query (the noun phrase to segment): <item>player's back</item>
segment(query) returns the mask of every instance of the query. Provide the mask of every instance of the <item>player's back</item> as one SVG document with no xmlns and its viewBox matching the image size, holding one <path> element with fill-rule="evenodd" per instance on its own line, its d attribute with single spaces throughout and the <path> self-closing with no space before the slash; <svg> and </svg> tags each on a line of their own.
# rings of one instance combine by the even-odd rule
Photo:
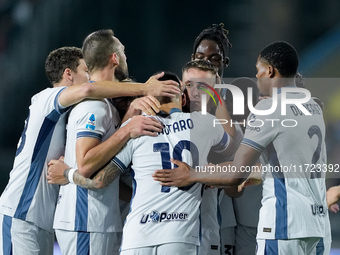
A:
<svg viewBox="0 0 340 255">
<path fill-rule="evenodd" d="M 265 135 L 270 142 L 266 147 L 265 152 L 270 165 L 263 168 L 263 179 L 264 177 L 262 206 L 260 214 L 260 219 L 258 233 L 258 238 L 273 239 L 285 239 L 309 237 L 319 237 L 323 236 L 324 226 L 324 219 L 327 209 L 325 202 L 325 184 L 324 175 L 320 173 L 321 169 L 326 162 L 325 133 L 325 127 L 322 112 L 318 104 L 311 100 L 303 105 L 311 114 L 311 116 L 306 115 L 301 112 L 295 104 L 287 104 L 287 115 L 281 115 L 281 97 L 279 93 L 277 110 L 270 116 L 266 119 L 276 119 L 275 123 L 272 122 L 266 123 L 259 129 L 268 129 Z M 287 98 L 296 99 L 303 98 L 305 95 L 298 93 L 287 93 Z M 273 99 L 267 99 L 260 107 L 271 105 Z"/>
<path fill-rule="evenodd" d="M 222 128 L 212 134 L 212 116 L 204 117 L 198 112 L 190 113 L 182 113 L 177 109 L 167 117 L 157 117 L 164 125 L 163 132 L 156 137 L 143 136 L 129 141 L 123 151 L 115 156 L 116 164 L 125 169 L 132 158 L 132 164 L 134 184 L 134 195 L 131 204 L 131 209 L 126 221 L 123 232 L 123 240 L 122 249 L 136 248 L 146 246 L 150 246 L 173 242 L 184 242 L 199 245 L 199 208 L 201 200 L 201 184 L 195 184 L 187 188 L 167 187 L 162 187 L 159 183 L 154 181 L 151 175 L 158 169 L 168 169 L 173 168 L 170 158 L 178 159 L 192 165 L 203 165 L 207 163 L 207 156 L 210 148 L 222 139 L 224 132 Z"/>
<path fill-rule="evenodd" d="M 31 102 L 29 109 L 29 115 L 26 121 L 25 126 L 19 141 L 13 168 L 10 174 L 10 180 L 4 192 L 1 197 L 0 208 L 0 212 L 6 215 L 32 222 L 44 229 L 52 232 L 52 227 L 53 217 L 59 186 L 48 184 L 46 179 L 47 171 L 47 164 L 50 159 L 59 158 L 64 152 L 66 115 L 61 115 L 66 109 L 59 109 L 58 98 L 59 94 L 66 87 L 59 87 L 57 88 L 48 88 L 33 96 Z"/>
</svg>

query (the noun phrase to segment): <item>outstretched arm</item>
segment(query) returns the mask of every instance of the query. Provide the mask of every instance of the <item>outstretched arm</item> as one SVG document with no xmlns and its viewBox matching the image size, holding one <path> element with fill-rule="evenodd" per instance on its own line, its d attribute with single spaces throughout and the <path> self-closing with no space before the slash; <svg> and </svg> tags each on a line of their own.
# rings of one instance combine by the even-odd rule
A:
<svg viewBox="0 0 340 255">
<path fill-rule="evenodd" d="M 197 182 L 203 183 L 212 186 L 232 186 L 239 185 L 247 179 L 251 172 L 244 167 L 255 166 L 260 154 L 258 151 L 248 146 L 242 144 L 237 151 L 233 162 L 225 162 L 218 165 L 222 168 L 231 170 L 225 171 L 216 171 L 217 168 L 210 164 L 210 171 L 199 171 L 198 169 L 194 169 L 185 163 L 177 160 L 171 160 L 174 164 L 178 165 L 179 168 L 156 170 L 154 174 L 152 175 L 155 181 L 161 181 L 160 185 L 171 186 L 178 186 L 176 187 L 186 186 L 192 183 Z"/>
<path fill-rule="evenodd" d="M 59 97 L 59 102 L 63 107 L 67 107 L 75 104 L 87 98 L 93 99 L 112 98 L 124 96 L 136 96 L 141 95 L 164 96 L 173 97 L 177 94 L 181 93 L 179 86 L 176 82 L 171 80 L 163 81 L 156 80 L 164 75 L 164 73 L 161 73 L 154 76 L 150 77 L 146 83 L 128 83 L 109 81 L 100 81 L 96 82 L 77 85 L 73 85 L 69 87 L 62 91 Z"/>
</svg>

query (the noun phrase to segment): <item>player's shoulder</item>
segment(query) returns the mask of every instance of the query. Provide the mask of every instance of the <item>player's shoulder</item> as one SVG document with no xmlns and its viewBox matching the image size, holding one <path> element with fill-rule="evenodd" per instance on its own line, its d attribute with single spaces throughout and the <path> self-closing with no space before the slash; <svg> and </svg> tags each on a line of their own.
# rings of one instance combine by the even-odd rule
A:
<svg viewBox="0 0 340 255">
<path fill-rule="evenodd" d="M 30 109 L 31 109 L 38 112 L 42 114 L 48 114 L 52 112 L 50 111 L 56 110 L 60 114 L 60 110 L 58 106 L 58 95 L 67 87 L 54 87 L 52 88 L 47 88 L 39 92 L 33 96 L 32 95 Z"/>
<path fill-rule="evenodd" d="M 70 118 L 73 118 L 80 119 L 89 115 L 91 116 L 94 115 L 97 120 L 102 120 L 106 119 L 108 123 L 111 119 L 112 121 L 113 109 L 103 100 L 84 100 L 73 107 L 70 114 Z"/>
<path fill-rule="evenodd" d="M 109 107 L 109 103 L 103 99 L 85 99 L 74 106 L 74 109 L 87 109 L 93 111 L 101 111 Z"/>
<path fill-rule="evenodd" d="M 49 99 L 51 96 L 54 97 L 60 93 L 60 92 L 66 88 L 67 87 L 54 87 L 52 88 L 47 88 L 39 92 L 32 96 L 32 100 L 49 100 Z"/>
<path fill-rule="evenodd" d="M 259 110 L 268 109 L 272 106 L 273 102 L 273 98 L 264 98 L 266 99 L 262 99 L 255 105 L 255 109 Z"/>
<path fill-rule="evenodd" d="M 206 122 L 212 123 L 214 119 L 216 119 L 217 118 L 213 115 L 209 113 L 203 114 L 201 114 L 203 113 L 199 111 L 195 111 L 189 114 L 189 115 L 191 119 L 195 122 L 203 121 L 201 122 L 204 123 L 208 123 Z"/>
</svg>

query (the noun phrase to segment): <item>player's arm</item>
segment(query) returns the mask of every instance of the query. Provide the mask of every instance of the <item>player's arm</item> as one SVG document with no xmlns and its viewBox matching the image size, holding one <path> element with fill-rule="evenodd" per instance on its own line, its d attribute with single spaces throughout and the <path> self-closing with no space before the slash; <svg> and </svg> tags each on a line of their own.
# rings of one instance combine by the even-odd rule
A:
<svg viewBox="0 0 340 255">
<path fill-rule="evenodd" d="M 234 157 L 234 161 L 230 162 L 220 163 L 219 166 L 224 167 L 222 166 L 230 167 L 230 169 L 234 169 L 237 171 L 232 170 L 225 172 L 215 172 L 211 174 L 209 173 L 196 173 L 193 180 L 197 182 L 205 183 L 205 184 L 213 186 L 228 186 L 239 185 L 243 183 L 247 179 L 250 174 L 250 172 L 247 168 L 255 166 L 260 156 L 260 152 L 249 146 L 241 144 Z"/>
<path fill-rule="evenodd" d="M 172 169 L 168 169 L 156 170 L 154 174 L 152 175 L 155 181 L 160 181 L 160 184 L 166 186 L 186 186 L 195 182 L 200 182 L 212 186 L 235 186 L 239 185 L 247 179 L 250 173 L 249 171 L 245 171 L 245 166 L 254 166 L 256 163 L 261 153 L 247 145 L 241 144 L 237 151 L 233 162 L 226 162 L 218 164 L 221 167 L 226 167 L 226 169 L 230 169 L 234 168 L 237 171 L 217 172 L 199 172 L 192 168 L 187 164 L 183 162 L 176 160 L 170 160 L 179 167 Z M 209 165 L 212 167 L 214 165 Z"/>
<path fill-rule="evenodd" d="M 150 77 L 146 83 L 126 83 L 110 81 L 100 81 L 92 83 L 88 83 L 80 85 L 74 85 L 67 88 L 62 91 L 59 97 L 59 102 L 61 106 L 66 107 L 70 106 L 79 102 L 87 98 L 93 99 L 112 98 L 124 96 L 150 95 L 157 96 L 164 96 L 173 97 L 177 94 L 180 94 L 181 92 L 178 85 L 175 81 L 170 80 L 164 81 L 159 81 L 157 80 L 165 74 L 161 73 L 154 76 Z"/>
<path fill-rule="evenodd" d="M 93 138 L 89 138 L 89 137 L 77 139 L 76 146 L 76 154 L 77 160 L 78 170 L 84 177 L 88 178 L 91 176 L 115 155 L 125 144 L 129 139 L 138 137 L 142 135 L 157 136 L 157 132 L 161 132 L 163 128 L 162 124 L 155 119 L 140 115 L 132 117 L 129 123 L 119 129 L 109 138 L 105 141 L 101 143 L 100 140 Z"/>
<path fill-rule="evenodd" d="M 47 179 L 49 184 L 56 184 L 63 185 L 67 184 L 71 182 L 83 188 L 90 189 L 100 189 L 104 188 L 108 186 L 120 175 L 120 171 L 111 161 L 104 167 L 99 171 L 97 172 L 93 178 L 86 178 L 81 175 L 78 170 L 72 172 L 71 168 L 60 160 L 51 160 L 48 165 L 49 165 Z"/>
</svg>

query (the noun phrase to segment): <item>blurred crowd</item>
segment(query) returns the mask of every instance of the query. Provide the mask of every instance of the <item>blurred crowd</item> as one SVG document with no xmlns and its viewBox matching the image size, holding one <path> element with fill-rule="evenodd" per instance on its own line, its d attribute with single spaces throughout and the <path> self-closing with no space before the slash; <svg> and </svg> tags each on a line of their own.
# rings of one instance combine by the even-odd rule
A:
<svg viewBox="0 0 340 255">
<path fill-rule="evenodd" d="M 33 18 L 35 6 L 38 4 L 39 0 L 0 0 L 0 54 L 4 52 L 10 44 L 14 34 L 16 34 L 21 29 Z"/>
</svg>

